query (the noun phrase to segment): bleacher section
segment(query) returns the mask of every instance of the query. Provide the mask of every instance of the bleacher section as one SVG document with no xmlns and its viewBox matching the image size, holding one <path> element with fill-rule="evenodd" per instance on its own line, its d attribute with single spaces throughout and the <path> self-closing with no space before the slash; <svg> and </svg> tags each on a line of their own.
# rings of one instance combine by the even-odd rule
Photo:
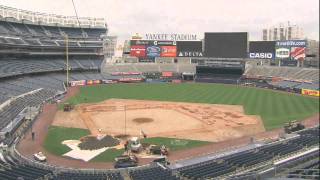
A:
<svg viewBox="0 0 320 180">
<path fill-rule="evenodd" d="M 191 73 L 195 73 L 196 71 L 196 66 L 193 64 L 167 64 L 147 63 L 132 63 L 116 64 L 112 64 L 108 63 L 102 68 L 102 72 L 106 74 L 110 74 L 116 72 L 142 72 L 140 73 L 147 72 L 164 72 L 164 71 L 181 73 L 186 72 Z"/>
<path fill-rule="evenodd" d="M 255 77 L 263 76 L 264 77 L 279 77 L 287 79 L 296 80 L 319 82 L 319 69 L 304 68 L 290 67 L 282 67 L 262 66 L 252 66 L 245 74 L 246 76 Z"/>
</svg>

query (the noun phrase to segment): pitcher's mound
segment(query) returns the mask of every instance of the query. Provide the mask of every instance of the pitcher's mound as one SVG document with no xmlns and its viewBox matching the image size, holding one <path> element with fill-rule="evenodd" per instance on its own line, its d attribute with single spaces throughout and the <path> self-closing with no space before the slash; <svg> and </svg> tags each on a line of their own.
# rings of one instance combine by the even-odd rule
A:
<svg viewBox="0 0 320 180">
<path fill-rule="evenodd" d="M 155 121 L 151 118 L 136 118 L 132 120 L 134 122 L 140 124 L 145 123 L 149 123 Z"/>
</svg>

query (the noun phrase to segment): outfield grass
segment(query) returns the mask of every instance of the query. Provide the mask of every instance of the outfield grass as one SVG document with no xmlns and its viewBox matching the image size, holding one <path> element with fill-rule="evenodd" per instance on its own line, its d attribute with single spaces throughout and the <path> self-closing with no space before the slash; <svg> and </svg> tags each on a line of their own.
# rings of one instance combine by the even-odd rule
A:
<svg viewBox="0 0 320 180">
<path fill-rule="evenodd" d="M 157 145 L 164 145 L 169 148 L 170 151 L 174 151 L 179 150 L 188 149 L 200 146 L 206 145 L 213 142 L 202 141 L 194 140 L 181 139 L 171 138 L 158 137 L 155 137 L 151 138 L 144 139 L 140 142 L 144 143 L 147 143 Z"/>
<path fill-rule="evenodd" d="M 81 137 L 89 135 L 91 133 L 86 129 L 70 128 L 55 126 L 50 126 L 46 137 L 44 142 L 43 147 L 49 152 L 56 155 L 62 155 L 70 151 L 71 150 L 68 146 L 61 144 L 64 140 L 79 140 Z"/>
<path fill-rule="evenodd" d="M 217 104 L 240 105 L 244 105 L 245 113 L 249 115 L 258 115 L 262 117 L 266 129 L 271 129 L 283 126 L 283 124 L 291 120 L 301 120 L 319 112 L 319 99 L 292 94 L 262 89 L 218 84 L 194 83 L 172 84 L 153 84 L 142 83 L 138 84 L 118 84 L 81 87 L 79 94 L 69 99 L 69 103 L 75 104 L 99 102 L 111 98 L 134 99 L 167 101 L 188 102 Z"/>
</svg>

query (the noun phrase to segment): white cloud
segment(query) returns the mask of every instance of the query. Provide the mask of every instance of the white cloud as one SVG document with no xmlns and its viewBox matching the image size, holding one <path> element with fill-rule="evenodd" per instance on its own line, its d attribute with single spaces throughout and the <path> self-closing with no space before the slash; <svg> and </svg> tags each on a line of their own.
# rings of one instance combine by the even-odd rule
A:
<svg viewBox="0 0 320 180">
<path fill-rule="evenodd" d="M 111 34 L 120 36 L 120 38 L 127 38 L 132 34 L 137 32 L 141 33 L 152 32 L 189 32 L 202 34 L 207 31 L 248 31 L 250 34 L 250 39 L 259 40 L 261 37 L 261 32 L 262 28 L 288 21 L 301 26 L 305 31 L 306 36 L 313 39 L 319 39 L 319 0 L 221 0 L 121 0 L 74 0 L 79 16 L 102 17 L 106 18 Z M 0 0 L 0 4 L 27 10 L 67 15 L 74 15 L 74 12 L 71 0 Z"/>
</svg>

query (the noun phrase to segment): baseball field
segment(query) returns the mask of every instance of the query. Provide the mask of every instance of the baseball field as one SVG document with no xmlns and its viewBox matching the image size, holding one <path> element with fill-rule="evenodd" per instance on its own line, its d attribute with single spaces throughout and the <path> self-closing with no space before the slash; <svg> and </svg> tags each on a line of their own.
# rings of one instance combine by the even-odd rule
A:
<svg viewBox="0 0 320 180">
<path fill-rule="evenodd" d="M 127 116 L 128 122 L 127 133 L 138 136 L 139 128 L 146 130 L 149 136 L 144 142 L 160 145 L 164 144 L 172 150 L 178 150 L 187 149 L 208 144 L 207 140 L 218 135 L 220 131 L 224 131 L 221 137 L 236 137 L 238 132 L 240 137 L 250 132 L 254 133 L 281 127 L 287 122 L 294 120 L 302 120 L 319 112 L 319 99 L 310 97 L 263 89 L 230 85 L 197 83 L 169 84 L 117 84 L 81 87 L 78 94 L 68 99 L 69 103 L 76 105 L 75 111 L 67 113 L 60 111 L 56 114 L 53 125 L 50 129 L 44 143 L 44 148 L 49 152 L 56 155 L 61 155 L 71 150 L 60 142 L 70 139 L 78 139 L 85 135 L 96 134 L 99 128 L 105 133 L 118 134 L 123 132 L 123 110 L 118 110 L 125 103 L 128 109 Z M 91 162 L 110 162 L 117 156 L 123 153 L 124 149 L 109 149 L 92 159 Z M 154 118 L 147 122 L 135 122 L 143 113 L 145 117 Z"/>
<path fill-rule="evenodd" d="M 162 101 L 185 102 L 214 104 L 243 105 L 246 115 L 258 115 L 263 119 L 264 126 L 267 130 L 280 127 L 284 125 L 284 123 L 294 120 L 302 120 L 319 112 L 319 99 L 287 93 L 255 88 L 217 84 L 194 83 L 176 84 L 117 84 L 98 86 L 94 86 L 82 87 L 79 94 L 69 99 L 69 102 L 73 104 L 90 103 L 100 102 L 109 98 L 126 99 L 153 100 Z"/>
</svg>

